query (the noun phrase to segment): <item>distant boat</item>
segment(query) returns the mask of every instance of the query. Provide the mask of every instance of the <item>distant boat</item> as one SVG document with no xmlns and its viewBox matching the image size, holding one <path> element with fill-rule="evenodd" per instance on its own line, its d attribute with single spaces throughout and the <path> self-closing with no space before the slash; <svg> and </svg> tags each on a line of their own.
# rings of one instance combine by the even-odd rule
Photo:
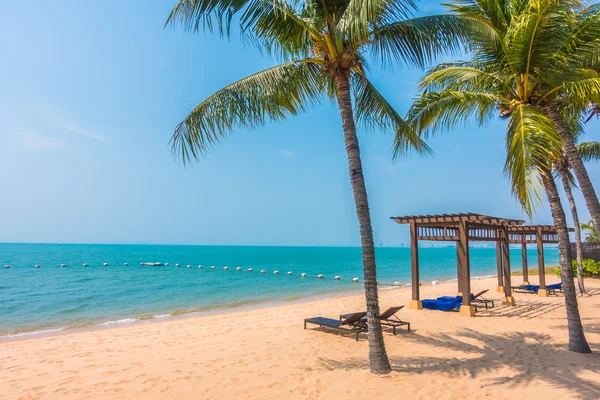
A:
<svg viewBox="0 0 600 400">
<path fill-rule="evenodd" d="M 140 264 L 143 266 L 162 266 L 166 265 L 164 263 L 154 262 L 144 262 Z"/>
</svg>

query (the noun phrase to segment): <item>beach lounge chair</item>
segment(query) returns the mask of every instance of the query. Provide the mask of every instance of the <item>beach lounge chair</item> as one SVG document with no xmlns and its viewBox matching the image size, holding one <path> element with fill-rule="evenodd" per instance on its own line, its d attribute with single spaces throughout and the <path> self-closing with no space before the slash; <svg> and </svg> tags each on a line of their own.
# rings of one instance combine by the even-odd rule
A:
<svg viewBox="0 0 600 400">
<path fill-rule="evenodd" d="M 396 307 L 391 307 L 383 313 L 380 314 L 379 318 L 382 325 L 388 326 L 392 327 L 393 335 L 396 335 L 396 328 L 402 326 L 406 325 L 409 332 L 410 330 L 410 322 L 403 321 L 398 317 L 395 314 L 399 312 L 405 306 L 398 306 Z M 340 320 L 346 319 L 353 314 L 344 314 L 340 316 Z M 362 318 L 366 321 L 366 316 Z"/>
<path fill-rule="evenodd" d="M 360 333 L 368 331 L 366 322 L 363 318 L 366 316 L 366 312 L 362 312 L 358 313 L 350 314 L 347 319 L 339 320 L 323 317 L 308 318 L 304 320 L 304 329 L 307 329 L 307 324 L 319 325 L 319 326 L 341 331 L 351 332 L 356 334 L 356 341 L 358 341 L 359 335 Z"/>
<path fill-rule="evenodd" d="M 492 309 L 494 306 L 494 301 L 483 298 L 482 295 L 488 292 L 490 290 L 488 289 L 480 292 L 476 294 L 475 295 L 471 294 L 471 302 L 474 303 L 482 304 L 484 305 L 487 310 L 488 308 L 488 304 L 491 304 Z"/>
<path fill-rule="evenodd" d="M 521 286 L 512 287 L 513 290 L 518 290 L 537 294 L 540 288 L 540 285 L 519 285 Z M 546 290 L 547 290 L 549 294 L 556 294 L 557 291 L 562 293 L 562 283 L 558 283 L 556 284 L 546 285 Z"/>
</svg>

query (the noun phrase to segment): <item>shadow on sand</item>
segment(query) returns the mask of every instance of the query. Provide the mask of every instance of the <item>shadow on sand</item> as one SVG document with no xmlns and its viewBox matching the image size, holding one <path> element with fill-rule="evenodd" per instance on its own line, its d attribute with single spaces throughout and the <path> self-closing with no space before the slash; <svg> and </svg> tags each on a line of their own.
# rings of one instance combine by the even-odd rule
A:
<svg viewBox="0 0 600 400">
<path fill-rule="evenodd" d="M 469 329 L 465 329 L 453 335 L 439 334 L 432 336 L 423 336 L 417 333 L 403 335 L 399 340 L 406 341 L 406 346 L 419 344 L 466 353 L 464 357 L 456 356 L 447 358 L 441 357 L 389 357 L 394 371 L 421 374 L 442 373 L 452 377 L 469 374 L 473 379 L 484 373 L 502 369 L 508 366 L 512 369 L 513 376 L 494 379 L 485 386 L 506 385 L 526 385 L 537 380 L 541 380 L 577 393 L 577 397 L 588 399 L 600 399 L 600 388 L 593 382 L 587 381 L 576 374 L 586 372 L 600 375 L 600 354 L 594 353 L 587 355 L 578 354 L 568 351 L 564 344 L 550 344 L 550 336 L 533 332 L 501 334 L 485 334 Z M 321 359 L 321 366 L 326 369 L 368 369 L 367 359 Z"/>
</svg>

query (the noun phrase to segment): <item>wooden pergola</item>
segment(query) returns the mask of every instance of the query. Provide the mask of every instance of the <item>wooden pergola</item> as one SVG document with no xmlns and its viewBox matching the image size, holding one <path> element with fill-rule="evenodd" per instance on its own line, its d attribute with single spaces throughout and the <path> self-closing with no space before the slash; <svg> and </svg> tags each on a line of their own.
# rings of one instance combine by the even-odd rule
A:
<svg viewBox="0 0 600 400">
<path fill-rule="evenodd" d="M 471 213 L 454 214 L 428 215 L 391 217 L 396 223 L 410 225 L 411 268 L 412 272 L 412 299 L 409 305 L 409 309 L 423 309 L 420 297 L 419 264 L 419 256 L 418 245 L 419 240 L 438 241 L 456 241 L 457 255 L 458 292 L 463 298 L 460 314 L 467 316 L 475 316 L 474 308 L 471 304 L 470 271 L 469 242 L 473 241 L 496 242 L 496 248 L 498 275 L 498 291 L 504 293 L 503 304 L 515 306 L 515 302 L 512 295 L 509 244 L 521 244 L 522 248 L 523 283 L 528 284 L 528 276 L 526 244 L 536 243 L 538 252 L 538 265 L 540 277 L 540 289 L 537 293 L 541 296 L 547 296 L 545 281 L 543 243 L 558 243 L 558 237 L 555 227 L 546 225 L 524 226 L 524 221 L 520 220 L 501 218 Z"/>
<path fill-rule="evenodd" d="M 544 244 L 554 244 L 558 243 L 558 235 L 554 226 L 550 225 L 529 225 L 525 226 L 513 226 L 509 227 L 509 244 L 520 244 L 522 251 L 522 267 L 523 285 L 529 285 L 528 270 L 528 264 L 526 248 L 527 244 L 537 244 L 538 262 L 539 285 L 538 296 L 548 297 L 548 293 L 546 289 L 544 253 Z M 502 257 L 497 257 L 498 282 L 499 288 L 503 282 L 502 278 L 503 271 L 502 264 Z M 570 233 L 574 231 L 574 228 L 569 228 Z"/>
<path fill-rule="evenodd" d="M 458 292 L 463 298 L 460 314 L 467 316 L 474 316 L 475 311 L 471 303 L 469 241 L 492 241 L 497 243 L 498 257 L 502 260 L 503 274 L 503 290 L 505 294 L 502 304 L 515 305 L 511 290 L 511 282 L 509 248 L 509 228 L 522 225 L 525 221 L 502 218 L 470 213 L 460 213 L 458 214 L 425 215 L 415 216 L 391 217 L 397 224 L 410 224 L 410 234 L 412 281 L 412 299 L 409 305 L 409 309 L 422 309 L 420 294 L 418 240 L 438 241 L 456 241 L 457 258 Z"/>
</svg>

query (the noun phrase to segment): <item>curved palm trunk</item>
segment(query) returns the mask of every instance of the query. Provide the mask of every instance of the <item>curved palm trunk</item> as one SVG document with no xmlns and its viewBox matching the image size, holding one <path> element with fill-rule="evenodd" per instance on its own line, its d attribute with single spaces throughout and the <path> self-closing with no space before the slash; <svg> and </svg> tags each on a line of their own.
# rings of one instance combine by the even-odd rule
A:
<svg viewBox="0 0 600 400">
<path fill-rule="evenodd" d="M 546 191 L 558 237 L 559 257 L 562 283 L 566 305 L 569 339 L 569 350 L 579 353 L 592 353 L 585 337 L 579 313 L 571 263 L 571 259 L 570 244 L 565 214 L 561 203 L 556 185 L 550 170 L 547 173 L 542 175 L 544 187 Z"/>
<path fill-rule="evenodd" d="M 570 166 L 574 171 L 582 193 L 596 229 L 600 228 L 600 203 L 580 155 L 575 146 L 573 136 L 558 112 L 555 106 L 551 104 L 543 105 L 543 110 L 551 120 L 560 138 Z"/>
<path fill-rule="evenodd" d="M 360 228 L 367 313 L 370 369 L 373 374 L 388 374 L 391 370 L 384 343 L 381 325 L 379 319 L 379 309 L 374 246 L 370 214 L 356 130 L 354 122 L 350 90 L 349 77 L 341 71 L 334 75 L 338 104 L 341 116 L 345 141 L 352 187 Z"/>
<path fill-rule="evenodd" d="M 585 294 L 585 290 L 583 274 L 582 259 L 582 251 L 581 230 L 575 201 L 573 195 L 569 178 L 565 169 L 564 168 L 560 170 L 561 178 L 566 195 L 569 202 L 570 208 L 572 214 L 573 222 L 575 226 L 575 233 L 576 253 L 578 277 L 578 287 L 581 295 Z"/>
</svg>

